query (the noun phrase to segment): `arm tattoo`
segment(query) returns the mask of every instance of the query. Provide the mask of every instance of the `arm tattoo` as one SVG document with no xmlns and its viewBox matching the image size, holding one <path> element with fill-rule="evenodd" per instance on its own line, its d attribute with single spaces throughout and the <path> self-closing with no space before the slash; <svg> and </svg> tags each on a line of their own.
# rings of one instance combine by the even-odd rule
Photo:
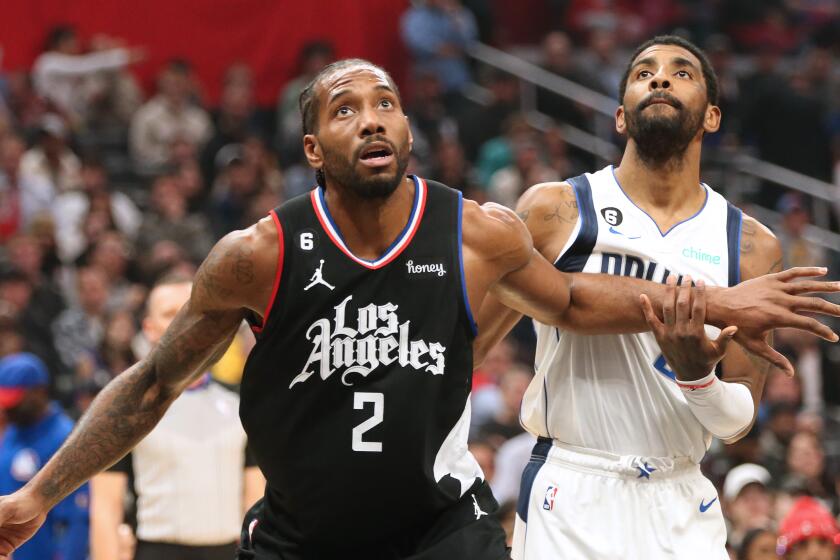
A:
<svg viewBox="0 0 840 560">
<path fill-rule="evenodd" d="M 744 220 L 742 223 L 741 234 L 742 232 L 740 250 L 742 254 L 747 254 L 752 252 L 755 246 L 754 243 L 754 237 L 757 232 L 755 224 L 748 220 Z"/>
<path fill-rule="evenodd" d="M 554 219 L 569 224 L 574 224 L 578 220 L 579 212 L 576 200 L 570 200 L 555 206 L 554 210 L 543 217 L 544 221 L 548 222 Z"/>
<path fill-rule="evenodd" d="M 782 270 L 782 258 L 779 258 L 771 265 L 767 272 L 767 274 L 774 273 L 778 272 Z"/>
<path fill-rule="evenodd" d="M 156 347 L 149 356 L 117 377 L 99 394 L 65 443 L 30 484 L 49 507 L 57 503 L 90 477 L 117 461 L 135 446 L 158 422 L 174 399 L 195 375 L 204 371 L 224 352 L 238 328 L 245 313 L 239 308 L 229 308 L 218 310 L 202 309 L 203 297 L 214 301 L 231 296 L 244 285 L 250 284 L 256 279 L 251 248 L 236 248 L 220 255 L 212 251 L 195 278 L 193 297 L 179 312 Z"/>
</svg>

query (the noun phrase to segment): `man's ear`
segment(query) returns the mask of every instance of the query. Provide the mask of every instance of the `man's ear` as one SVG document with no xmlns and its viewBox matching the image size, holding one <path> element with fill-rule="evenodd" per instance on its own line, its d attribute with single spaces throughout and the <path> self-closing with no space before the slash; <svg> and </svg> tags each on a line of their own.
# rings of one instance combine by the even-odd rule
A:
<svg viewBox="0 0 840 560">
<path fill-rule="evenodd" d="M 625 111 L 623 105 L 621 105 L 616 109 L 615 118 L 615 130 L 621 135 L 626 135 L 626 128 Z"/>
<path fill-rule="evenodd" d="M 323 165 L 323 154 L 318 138 L 313 134 L 306 134 L 303 138 L 303 146 L 305 155 L 310 167 L 316 169 L 321 169 Z"/>
<path fill-rule="evenodd" d="M 712 133 L 717 132 L 720 126 L 722 115 L 720 108 L 717 106 L 709 105 L 706 110 L 703 126 L 705 133 Z"/>
</svg>

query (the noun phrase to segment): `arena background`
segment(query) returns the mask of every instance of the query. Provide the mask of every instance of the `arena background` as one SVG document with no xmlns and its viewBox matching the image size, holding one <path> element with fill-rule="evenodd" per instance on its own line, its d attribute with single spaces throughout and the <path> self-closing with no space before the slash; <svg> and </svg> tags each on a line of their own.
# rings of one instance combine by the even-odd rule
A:
<svg viewBox="0 0 840 560">
<path fill-rule="evenodd" d="M 146 351 L 139 327 L 149 286 L 169 270 L 192 270 L 215 240 L 228 231 L 248 225 L 276 205 L 310 187 L 314 177 L 301 159 L 298 117 L 289 102 L 309 71 L 300 53 L 308 46 L 315 62 L 358 55 L 386 67 L 401 86 L 416 140 L 412 171 L 462 189 L 471 198 L 512 204 L 529 184 L 567 177 L 617 161 L 622 142 L 611 130 L 617 83 L 634 46 L 657 33 L 676 32 L 706 48 L 720 77 L 724 126 L 704 143 L 704 180 L 773 229 L 784 245 L 785 266 L 828 265 L 834 278 L 840 277 L 840 5 L 837 1 L 569 0 L 435 0 L 441 12 L 430 15 L 425 4 L 391 0 L 270 1 L 111 1 L 11 0 L 0 7 L 0 356 L 26 350 L 41 356 L 50 370 L 52 394 L 76 418 L 100 387 Z M 774 530 L 795 495 L 814 494 L 837 516 L 840 503 L 840 348 L 796 333 L 779 332 L 776 343 L 797 364 L 798 376 L 792 380 L 771 372 L 756 428 L 732 447 L 714 443 L 703 468 L 721 490 L 735 554 L 746 530 L 759 526 Z M 475 375 L 473 446 L 509 516 L 521 466 L 512 442 L 522 433 L 517 421 L 518 403 L 530 377 L 533 338 L 524 322 Z M 95 68 L 50 82 L 37 74 L 49 32 L 60 24 L 76 29 L 82 53 L 121 50 L 109 70 Z M 723 484 L 728 471 L 742 462 L 765 465 L 771 478 L 744 495 L 726 495 Z M 214 374 L 234 388 L 250 343 L 244 330 Z M 173 122 L 155 111 L 160 76 L 168 71 L 172 96 L 183 96 L 188 108 Z"/>
</svg>

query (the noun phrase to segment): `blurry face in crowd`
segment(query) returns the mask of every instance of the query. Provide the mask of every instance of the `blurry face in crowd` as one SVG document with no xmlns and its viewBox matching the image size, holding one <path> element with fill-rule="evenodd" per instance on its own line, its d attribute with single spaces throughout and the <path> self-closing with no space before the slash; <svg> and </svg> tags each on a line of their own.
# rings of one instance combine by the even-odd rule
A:
<svg viewBox="0 0 840 560">
<path fill-rule="evenodd" d="M 34 237 L 25 236 L 21 236 L 16 238 L 8 244 L 9 259 L 31 279 L 39 278 L 43 258 L 43 250 L 41 246 Z"/>
<path fill-rule="evenodd" d="M 11 423 L 23 426 L 28 426 L 33 424 L 42 418 L 48 403 L 48 398 L 46 388 L 42 387 L 36 387 L 27 390 L 22 400 L 15 407 L 6 409 L 5 414 L 7 418 Z"/>
<path fill-rule="evenodd" d="M 545 37 L 543 44 L 543 51 L 545 62 L 548 66 L 554 69 L 562 69 L 569 65 L 572 53 L 572 44 L 567 34 L 560 32 L 552 32 Z"/>
<path fill-rule="evenodd" d="M 92 256 L 92 263 L 96 266 L 102 268 L 112 280 L 122 277 L 125 271 L 127 264 L 127 252 L 122 238 L 117 232 L 105 232 L 100 238 L 94 249 Z"/>
<path fill-rule="evenodd" d="M 706 85 L 699 60 L 687 50 L 674 45 L 654 45 L 640 53 L 634 61 L 629 74 L 624 99 L 616 114 L 616 129 L 621 134 L 626 134 L 634 143 L 640 158 L 647 163 L 658 166 L 675 159 L 680 159 L 693 139 L 703 131 L 713 132 L 718 129 L 720 121 L 720 110 L 708 104 Z"/>
<path fill-rule="evenodd" d="M 25 150 L 25 145 L 19 138 L 13 137 L 8 137 L 0 141 L 0 167 L 2 167 L 2 171 L 8 175 L 15 176 L 19 168 L 20 162 Z"/>
<path fill-rule="evenodd" d="M 791 560 L 833 560 L 836 548 L 829 540 L 818 538 L 809 538 L 793 546 L 786 556 Z"/>
<path fill-rule="evenodd" d="M 11 305 L 15 313 L 21 313 L 28 307 L 32 294 L 32 287 L 30 283 L 20 279 L 11 279 L 0 282 L 0 302 Z"/>
<path fill-rule="evenodd" d="M 518 367 L 515 367 L 503 375 L 500 381 L 500 387 L 505 405 L 509 411 L 518 411 L 523 397 L 532 377 L 529 372 Z"/>
<path fill-rule="evenodd" d="M 788 448 L 787 462 L 790 470 L 807 478 L 817 478 L 822 475 L 824 467 L 824 452 L 818 440 L 813 434 L 806 432 L 800 432 L 793 437 Z"/>
<path fill-rule="evenodd" d="M 760 534 L 750 543 L 745 555 L 746 560 L 777 560 L 778 556 L 776 553 L 776 536 L 771 531 L 765 531 Z"/>
<path fill-rule="evenodd" d="M 469 449 L 481 468 L 485 476 L 485 480 L 492 482 L 495 471 L 495 451 L 491 445 L 483 442 L 477 442 L 469 445 Z"/>
<path fill-rule="evenodd" d="M 189 75 L 179 70 L 169 68 L 162 73 L 159 83 L 159 88 L 161 93 L 170 101 L 176 103 L 183 103 L 188 99 L 191 91 L 191 85 Z"/>
<path fill-rule="evenodd" d="M 80 305 L 85 312 L 94 315 L 99 315 L 103 312 L 108 296 L 109 285 L 106 276 L 101 270 L 94 268 L 85 268 L 78 271 L 78 296 Z"/>
<path fill-rule="evenodd" d="M 183 196 L 179 191 L 179 186 L 174 177 L 165 176 L 156 180 L 153 188 L 152 199 L 155 209 L 160 215 L 171 221 L 175 221 L 183 218 L 186 212 L 186 201 Z"/>
<path fill-rule="evenodd" d="M 319 97 L 318 132 L 304 136 L 304 148 L 311 166 L 324 169 L 328 182 L 335 182 L 361 198 L 382 199 L 390 196 L 403 179 L 408 164 L 412 138 L 407 119 L 399 99 L 386 74 L 377 67 L 359 65 L 338 70 L 322 80 L 316 93 Z"/>
<path fill-rule="evenodd" d="M 192 286 L 190 282 L 175 284 L 167 284 L 155 287 L 149 295 L 147 307 L 147 315 L 143 322 L 143 331 L 148 341 L 154 345 L 158 342 L 182 306 L 189 300 Z"/>
<path fill-rule="evenodd" d="M 84 165 L 81 170 L 81 182 L 83 190 L 89 193 L 100 192 L 104 192 L 108 190 L 107 187 L 108 179 L 105 170 L 97 165 Z"/>
<path fill-rule="evenodd" d="M 762 485 L 758 483 L 751 483 L 744 487 L 729 507 L 730 516 L 737 526 L 742 530 L 765 527 L 771 518 L 773 505 L 772 498 L 768 490 Z"/>
<path fill-rule="evenodd" d="M 765 401 L 773 403 L 788 403 L 798 405 L 801 399 L 801 389 L 800 382 L 798 377 L 789 377 L 778 371 L 771 371 L 766 382 L 765 393 Z"/>
<path fill-rule="evenodd" d="M 111 347 L 118 348 L 126 348 L 130 346 L 131 341 L 135 334 L 135 327 L 131 312 L 125 311 L 120 311 L 111 316 L 108 323 L 106 331 L 106 340 Z"/>
</svg>

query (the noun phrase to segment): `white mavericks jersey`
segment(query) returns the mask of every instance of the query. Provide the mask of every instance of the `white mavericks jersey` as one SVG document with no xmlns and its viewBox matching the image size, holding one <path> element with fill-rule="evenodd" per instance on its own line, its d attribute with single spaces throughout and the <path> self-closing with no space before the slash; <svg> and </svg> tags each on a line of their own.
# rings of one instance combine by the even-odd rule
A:
<svg viewBox="0 0 840 560">
<path fill-rule="evenodd" d="M 536 374 L 523 399 L 520 419 L 529 432 L 566 444 L 613 454 L 646 457 L 688 457 L 699 463 L 712 440 L 711 436 L 694 417 L 663 356 L 652 333 L 617 335 L 579 335 L 535 322 L 537 335 Z M 697 214 L 662 233 L 651 217 L 633 203 L 618 184 L 612 165 L 595 173 L 568 180 L 575 190 L 580 216 L 568 243 L 554 263 L 562 271 L 615 274 L 664 283 L 668 275 L 690 275 L 694 280 L 703 279 L 709 285 L 727 286 L 739 283 L 739 248 L 742 213 L 704 183 L 706 202 Z M 717 336 L 718 329 L 707 326 L 708 335 Z"/>
</svg>

